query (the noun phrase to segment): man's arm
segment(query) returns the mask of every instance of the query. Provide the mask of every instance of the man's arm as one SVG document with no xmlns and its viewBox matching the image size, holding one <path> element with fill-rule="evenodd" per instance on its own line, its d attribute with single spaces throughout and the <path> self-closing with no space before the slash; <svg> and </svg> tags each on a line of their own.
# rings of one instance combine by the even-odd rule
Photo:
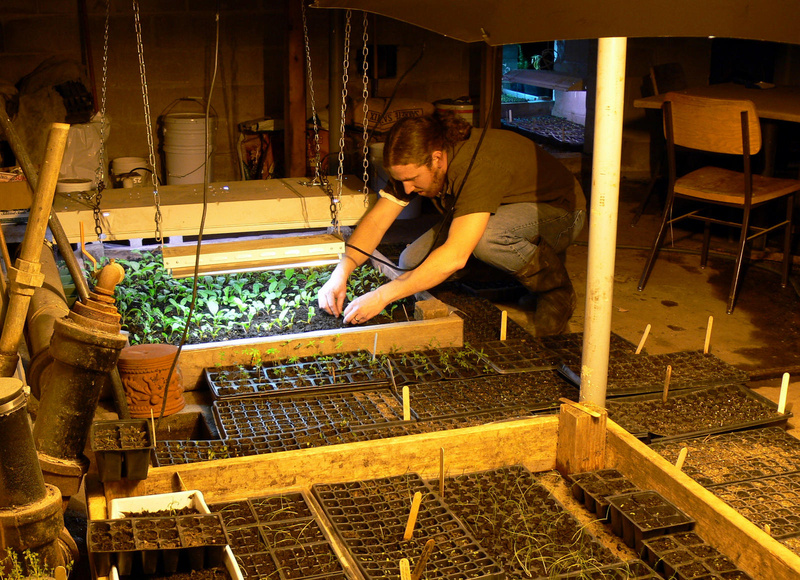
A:
<svg viewBox="0 0 800 580">
<path fill-rule="evenodd" d="M 362 219 L 349 239 L 348 244 L 359 248 L 369 255 L 374 251 L 388 229 L 404 208 L 398 204 L 383 198 L 379 198 L 375 205 Z M 341 313 L 346 295 L 346 283 L 353 270 L 365 262 L 368 256 L 348 247 L 329 280 L 320 291 L 318 297 L 319 306 L 328 313 L 337 316 Z"/>
<path fill-rule="evenodd" d="M 447 239 L 443 245 L 436 249 L 416 268 L 383 285 L 377 289 L 358 298 L 348 305 L 344 312 L 344 322 L 356 321 L 363 322 L 380 313 L 387 304 L 433 287 L 444 281 L 455 272 L 464 267 L 484 232 L 491 214 L 487 212 L 469 214 L 455 218 L 450 226 Z"/>
</svg>

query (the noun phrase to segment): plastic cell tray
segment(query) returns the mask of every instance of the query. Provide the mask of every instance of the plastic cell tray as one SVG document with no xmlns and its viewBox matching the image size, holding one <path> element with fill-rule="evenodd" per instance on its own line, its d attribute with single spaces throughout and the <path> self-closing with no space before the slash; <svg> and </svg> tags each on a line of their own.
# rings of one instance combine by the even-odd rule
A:
<svg viewBox="0 0 800 580">
<path fill-rule="evenodd" d="M 643 558 L 666 578 L 734 578 L 747 579 L 751 577 L 738 569 L 735 563 L 712 546 L 708 544 L 699 536 L 692 532 L 687 532 L 658 537 L 643 541 L 644 551 Z"/>
<path fill-rule="evenodd" d="M 652 439 L 661 437 L 665 438 L 698 436 L 763 426 L 784 425 L 792 413 L 778 414 L 776 404 L 743 385 L 726 385 L 722 386 L 683 390 L 669 395 L 667 402 L 662 402 L 662 394 L 633 395 L 607 401 L 608 416 L 632 434 L 648 433 Z"/>
<path fill-rule="evenodd" d="M 462 579 L 467 578 L 503 580 L 504 574 L 496 562 L 486 554 L 461 523 L 431 491 L 416 473 L 364 481 L 333 484 L 316 484 L 311 489 L 340 538 L 356 561 L 362 573 L 368 578 L 399 578 L 399 560 L 406 557 L 412 562 L 417 561 L 427 540 L 434 538 L 437 548 L 429 558 L 427 578 L 445 578 Z M 413 495 L 418 490 L 423 496 L 413 537 L 406 542 L 403 537 Z"/>
<path fill-rule="evenodd" d="M 580 366 L 583 346 L 583 333 L 565 333 L 565 334 L 541 337 L 534 339 L 543 347 L 555 353 L 558 361 L 572 367 Z M 638 346 L 614 333 L 611 333 L 610 338 L 609 354 L 610 360 L 635 353 Z"/>
<path fill-rule="evenodd" d="M 650 538 L 678 532 L 691 531 L 694 527 L 694 520 L 661 495 L 654 491 L 646 490 L 611 496 L 607 498 L 610 505 L 611 526 L 613 533 L 622 538 L 626 545 L 635 550 L 637 554 L 641 554 L 643 549 L 643 541 Z"/>
<path fill-rule="evenodd" d="M 639 491 L 639 488 L 618 471 L 610 469 L 569 475 L 572 481 L 571 490 L 576 500 L 582 502 L 587 510 L 603 521 L 609 521 L 609 504 L 606 498 L 612 495 L 617 495 L 634 491 Z"/>
<path fill-rule="evenodd" d="M 653 442 L 651 448 L 673 464 L 676 460 L 681 449 L 687 446 L 688 452 L 682 471 L 702 485 L 708 486 L 800 471 L 800 440 L 792 436 L 780 427 L 768 427 L 702 437 L 694 437 Z"/>
<path fill-rule="evenodd" d="M 545 347 L 539 341 L 526 339 L 511 339 L 503 341 L 493 341 L 482 343 L 479 347 L 493 368 L 499 373 L 514 373 L 552 369 L 559 365 L 559 357 L 557 353 Z"/>
<path fill-rule="evenodd" d="M 618 559 L 578 522 L 552 494 L 524 466 L 511 466 L 498 469 L 462 475 L 445 479 L 444 486 L 445 503 L 464 524 L 490 556 L 502 566 L 509 578 L 552 577 L 556 574 L 582 571 L 588 565 L 600 567 L 617 563 Z M 439 490 L 439 480 L 434 480 L 429 485 L 435 490 Z"/>
<path fill-rule="evenodd" d="M 633 561 L 607 566 L 599 567 L 568 574 L 556 576 L 560 580 L 583 580 L 589 578 L 593 580 L 662 580 L 662 576 L 655 571 L 642 560 L 631 560 Z"/>
<path fill-rule="evenodd" d="M 123 478 L 134 480 L 146 479 L 148 474 L 151 454 L 153 447 L 153 436 L 149 421 L 145 419 L 96 421 L 91 424 L 90 437 L 91 448 L 95 455 L 100 481 L 105 482 L 117 481 Z M 126 433 L 132 434 L 136 441 L 126 441 Z"/>
<path fill-rule="evenodd" d="M 278 566 L 278 570 L 282 579 L 287 580 L 298 580 L 302 578 L 317 578 L 321 576 L 334 574 L 343 575 L 344 571 L 342 565 L 332 547 L 327 542 L 298 544 L 272 549 L 273 556 Z"/>
<path fill-rule="evenodd" d="M 800 535 L 800 473 L 793 473 L 707 487 L 717 496 L 759 527 L 769 526 L 772 537 L 779 539 Z"/>
<path fill-rule="evenodd" d="M 387 359 L 392 368 L 391 373 L 394 377 L 394 384 L 399 385 L 434 382 L 443 380 L 479 378 L 495 372 L 484 356 L 477 350 L 468 345 L 460 348 L 451 347 L 420 351 L 390 354 Z"/>
<path fill-rule="evenodd" d="M 213 402 L 213 409 L 220 433 L 225 438 L 261 435 L 327 425 L 344 426 L 375 424 L 402 419 L 402 405 L 387 388 L 361 391 L 290 397 L 254 397 L 243 399 L 218 400 Z"/>
</svg>

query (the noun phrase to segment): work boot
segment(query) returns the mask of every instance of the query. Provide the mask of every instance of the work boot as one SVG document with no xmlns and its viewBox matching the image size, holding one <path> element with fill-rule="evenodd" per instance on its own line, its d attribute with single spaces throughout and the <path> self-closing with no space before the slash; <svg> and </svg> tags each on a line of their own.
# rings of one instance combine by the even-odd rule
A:
<svg viewBox="0 0 800 580">
<path fill-rule="evenodd" d="M 537 247 L 527 264 L 513 275 L 528 290 L 535 295 L 535 307 L 532 312 L 527 312 L 528 320 L 534 326 L 534 336 L 544 336 L 564 333 L 576 305 L 576 295 L 563 262 L 552 247 L 543 240 L 540 235 L 531 242 Z M 523 298 L 524 303 L 530 303 L 529 299 Z M 525 304 L 524 308 L 529 308 L 530 304 Z"/>
</svg>

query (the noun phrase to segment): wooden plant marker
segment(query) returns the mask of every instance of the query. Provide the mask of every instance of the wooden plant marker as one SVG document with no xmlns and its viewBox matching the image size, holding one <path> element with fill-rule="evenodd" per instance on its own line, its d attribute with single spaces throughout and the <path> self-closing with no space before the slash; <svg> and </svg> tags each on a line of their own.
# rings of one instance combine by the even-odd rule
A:
<svg viewBox="0 0 800 580">
<path fill-rule="evenodd" d="M 422 498 L 421 492 L 415 492 L 412 501 L 411 509 L 403 537 L 404 541 L 408 541 L 412 538 L 415 525 L 417 519 Z"/>
<path fill-rule="evenodd" d="M 682 470 L 685 460 L 688 454 L 688 447 L 683 446 L 680 451 L 677 459 L 675 465 L 678 470 Z"/>
<path fill-rule="evenodd" d="M 507 336 L 507 331 L 508 313 L 506 310 L 502 310 L 501 313 L 500 336 L 500 341 L 505 341 Z"/>
<path fill-rule="evenodd" d="M 764 529 L 764 532 L 771 536 L 771 528 L 769 524 L 764 524 L 763 531 Z"/>
<path fill-rule="evenodd" d="M 642 351 L 651 329 L 651 324 L 647 324 L 644 331 L 639 343 L 636 349 L 635 354 L 639 355 Z"/>
<path fill-rule="evenodd" d="M 667 365 L 664 385 L 662 397 L 662 402 L 667 403 L 670 381 L 671 379 L 672 369 L 671 365 Z"/>
<path fill-rule="evenodd" d="M 411 575 L 411 580 L 421 580 L 427 561 L 432 553 L 435 546 L 435 542 L 433 538 L 428 539 L 422 551 L 419 559 Z"/>
<path fill-rule="evenodd" d="M 709 354 L 710 350 L 710 346 L 711 336 L 713 324 L 713 316 L 709 316 L 708 321 L 705 340 L 704 347 L 704 354 Z"/>
<path fill-rule="evenodd" d="M 780 414 L 784 414 L 785 412 L 786 401 L 788 393 L 788 389 L 790 377 L 790 374 L 787 372 L 783 374 L 782 378 L 777 411 Z"/>
<path fill-rule="evenodd" d="M 411 580 L 412 577 L 410 569 L 410 564 L 408 559 L 404 558 L 400 560 L 400 580 Z"/>
<path fill-rule="evenodd" d="M 410 393 L 409 386 L 405 385 L 402 389 L 403 421 L 411 421 L 410 410 Z"/>
<path fill-rule="evenodd" d="M 67 575 L 66 568 L 63 566 L 57 566 L 55 570 L 55 580 L 67 580 L 68 576 Z"/>
<path fill-rule="evenodd" d="M 440 448 L 439 465 L 439 494 L 442 499 L 444 499 L 444 486 L 445 488 L 444 479 L 445 475 L 444 468 L 444 448 Z"/>
<path fill-rule="evenodd" d="M 374 336 L 374 339 L 372 353 L 372 358 L 373 362 L 376 359 L 377 351 L 378 333 L 376 332 Z"/>
</svg>

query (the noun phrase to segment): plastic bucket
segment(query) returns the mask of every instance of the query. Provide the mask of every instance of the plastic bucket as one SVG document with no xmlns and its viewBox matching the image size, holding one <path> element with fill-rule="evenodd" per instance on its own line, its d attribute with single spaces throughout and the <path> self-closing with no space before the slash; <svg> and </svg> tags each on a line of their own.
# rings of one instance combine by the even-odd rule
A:
<svg viewBox="0 0 800 580">
<path fill-rule="evenodd" d="M 448 99 L 435 102 L 434 105 L 437 111 L 451 111 L 474 126 L 478 126 L 478 105 L 470 99 L 458 99 L 456 100 Z"/>
<path fill-rule="evenodd" d="M 213 181 L 213 145 L 217 126 L 216 117 L 210 117 L 210 131 L 209 164 L 206 163 L 205 154 L 206 125 L 204 115 L 197 113 L 171 113 L 164 116 L 163 133 L 163 148 L 165 155 L 167 177 L 166 181 L 168 185 L 204 183 L 206 166 L 208 166 L 208 180 Z"/>
</svg>

